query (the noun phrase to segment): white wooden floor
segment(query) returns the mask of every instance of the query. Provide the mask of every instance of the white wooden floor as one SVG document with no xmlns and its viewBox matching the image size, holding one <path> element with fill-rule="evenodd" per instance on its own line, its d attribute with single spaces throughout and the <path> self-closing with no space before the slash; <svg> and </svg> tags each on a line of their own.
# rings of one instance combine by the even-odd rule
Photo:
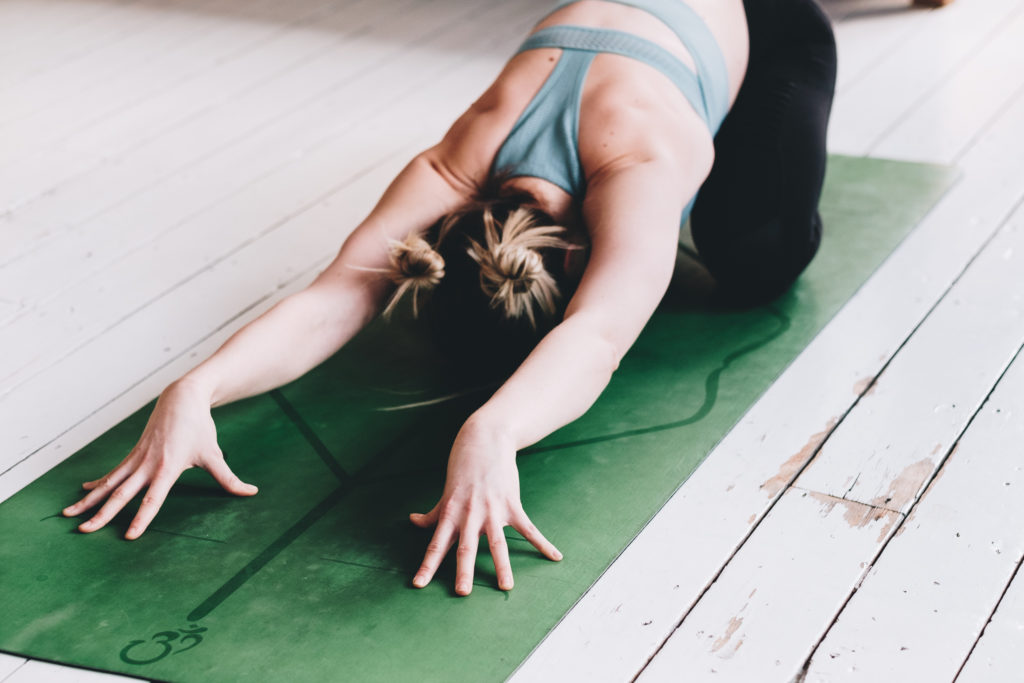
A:
<svg viewBox="0 0 1024 683">
<path fill-rule="evenodd" d="M 958 165 L 963 178 L 715 450 L 675 497 L 519 670 L 514 680 L 917 681 L 1024 681 L 1024 524 L 1024 357 L 1024 81 L 1024 4 L 1019 0 L 958 0 L 942 10 L 912 10 L 901 0 L 827 0 L 840 44 L 840 74 L 830 138 L 831 151 Z M 409 156 L 431 143 L 493 77 L 546 0 L 0 0 L 0 500 L 5 499 L 143 404 L 241 325 L 311 279 Z M 117 678 L 0 654 L 0 681 L 98 681 Z"/>
</svg>

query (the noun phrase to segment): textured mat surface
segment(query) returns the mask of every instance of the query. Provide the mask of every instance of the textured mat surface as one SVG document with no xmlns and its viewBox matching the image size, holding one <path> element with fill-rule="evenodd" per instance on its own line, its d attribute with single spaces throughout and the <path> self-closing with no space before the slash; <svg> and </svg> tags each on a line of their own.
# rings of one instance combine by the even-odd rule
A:
<svg viewBox="0 0 1024 683">
<path fill-rule="evenodd" d="M 439 403 L 429 402 L 470 387 L 426 357 L 413 329 L 373 327 L 316 371 L 276 392 L 215 410 L 220 443 L 235 472 L 262 489 L 248 500 L 226 496 L 203 471 L 186 472 L 148 533 L 135 543 L 120 540 L 131 517 L 125 512 L 103 531 L 83 536 L 58 511 L 78 497 L 80 482 L 97 477 L 119 461 L 139 437 L 151 406 L 130 417 L 0 506 L 0 651 L 155 679 L 183 681 L 290 680 L 500 680 L 508 675 L 606 568 L 720 439 L 860 286 L 952 183 L 955 174 L 943 167 L 835 156 L 831 162 L 822 209 L 827 230 L 820 253 L 794 289 L 772 305 L 744 312 L 724 310 L 687 296 L 671 298 L 661 307 L 597 404 L 584 417 L 519 455 L 524 507 L 566 556 L 561 563 L 548 562 L 508 529 L 516 589 L 499 592 L 488 554 L 481 552 L 473 596 L 457 599 L 452 592 L 454 559 L 446 561 L 433 584 L 419 591 L 409 585 L 430 535 L 408 524 L 407 512 L 429 510 L 441 492 L 448 446 L 461 420 L 486 394 L 486 389 Z"/>
</svg>

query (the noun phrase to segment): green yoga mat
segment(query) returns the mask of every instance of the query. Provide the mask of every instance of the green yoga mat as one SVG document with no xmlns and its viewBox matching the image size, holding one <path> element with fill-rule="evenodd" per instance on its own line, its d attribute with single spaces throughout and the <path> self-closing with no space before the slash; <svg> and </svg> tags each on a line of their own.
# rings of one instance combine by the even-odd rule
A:
<svg viewBox="0 0 1024 683">
<path fill-rule="evenodd" d="M 120 540 L 132 515 L 124 512 L 102 531 L 84 536 L 58 511 L 79 497 L 79 484 L 114 467 L 139 437 L 151 406 L 142 409 L 0 506 L 0 651 L 152 679 L 199 682 L 248 680 L 485 681 L 506 678 L 652 517 L 705 456 L 953 183 L 953 173 L 944 167 L 835 156 L 830 165 L 822 209 L 827 232 L 818 256 L 793 290 L 769 306 L 747 311 L 728 310 L 684 296 L 667 299 L 622 364 L 603 396 L 587 415 L 519 455 L 523 504 L 535 523 L 565 554 L 563 562 L 551 563 L 508 529 L 516 589 L 500 592 L 486 549 L 478 558 L 474 592 L 467 599 L 453 596 L 454 558 L 448 558 L 431 586 L 419 591 L 409 584 L 431 534 L 409 524 L 407 512 L 429 510 L 441 492 L 448 449 L 461 419 L 487 394 L 485 389 L 437 403 L 432 400 L 468 389 L 466 383 L 427 357 L 413 327 L 374 325 L 325 365 L 283 389 L 214 411 L 221 445 L 235 472 L 262 489 L 253 499 L 228 497 L 203 471 L 191 470 L 182 477 L 148 533 L 135 543 Z"/>
</svg>

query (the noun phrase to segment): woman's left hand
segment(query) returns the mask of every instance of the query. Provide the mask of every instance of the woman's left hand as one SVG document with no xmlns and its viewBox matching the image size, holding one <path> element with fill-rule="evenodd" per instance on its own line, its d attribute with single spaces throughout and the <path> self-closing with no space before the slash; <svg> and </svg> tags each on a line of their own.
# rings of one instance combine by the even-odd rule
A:
<svg viewBox="0 0 1024 683">
<path fill-rule="evenodd" d="M 474 568 L 480 536 L 486 534 L 500 590 L 510 590 L 513 586 L 513 578 L 504 531 L 504 526 L 512 526 L 545 556 L 554 561 L 562 560 L 562 555 L 540 532 L 529 519 L 521 505 L 518 473 L 515 461 L 516 451 L 511 439 L 493 430 L 488 430 L 471 421 L 461 429 L 452 448 L 444 491 L 438 504 L 427 514 L 412 513 L 409 519 L 416 525 L 425 528 L 437 526 L 422 563 L 413 580 L 413 585 L 420 589 L 428 584 L 451 546 L 458 540 L 455 592 L 459 595 L 468 595 L 472 589 Z"/>
</svg>

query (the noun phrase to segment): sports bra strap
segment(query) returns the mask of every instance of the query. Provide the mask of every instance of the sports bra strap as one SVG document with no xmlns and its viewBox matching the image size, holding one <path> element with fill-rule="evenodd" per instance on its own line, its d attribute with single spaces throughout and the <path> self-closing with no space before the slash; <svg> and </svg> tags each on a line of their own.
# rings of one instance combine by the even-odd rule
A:
<svg viewBox="0 0 1024 683">
<path fill-rule="evenodd" d="M 664 48 L 648 40 L 621 31 L 565 25 L 557 25 L 540 30 L 528 37 L 520 47 L 518 52 L 547 47 L 602 53 L 611 53 L 633 58 L 648 64 L 665 74 L 682 92 L 712 131 L 716 130 L 720 119 L 712 119 L 712 105 L 707 101 L 699 80 L 692 70 Z"/>
<path fill-rule="evenodd" d="M 682 0 L 606 0 L 643 10 L 662 21 L 677 35 L 692 57 L 696 66 L 704 99 L 708 104 L 708 113 L 711 121 L 720 122 L 729 110 L 728 69 L 720 48 L 714 36 L 702 18 Z M 553 12 L 579 0 L 569 0 L 558 3 Z M 713 133 L 717 131 L 718 123 L 711 128 Z"/>
</svg>

